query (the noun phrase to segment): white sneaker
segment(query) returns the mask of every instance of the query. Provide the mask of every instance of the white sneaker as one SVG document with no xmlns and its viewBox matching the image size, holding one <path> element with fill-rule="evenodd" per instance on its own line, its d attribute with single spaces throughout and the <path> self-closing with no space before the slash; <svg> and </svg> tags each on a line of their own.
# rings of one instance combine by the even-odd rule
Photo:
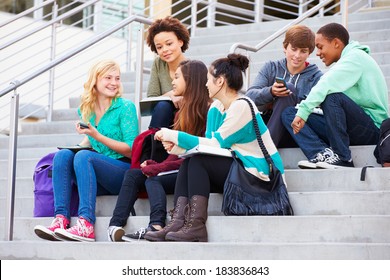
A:
<svg viewBox="0 0 390 280">
<path fill-rule="evenodd" d="M 122 227 L 114 226 L 109 226 L 108 230 L 107 228 L 108 239 L 109 241 L 114 242 L 123 242 L 122 237 L 125 233 L 124 229 Z"/>
<path fill-rule="evenodd" d="M 325 148 L 325 150 L 321 152 L 317 153 L 316 157 L 314 159 L 308 160 L 299 161 L 298 163 L 298 167 L 302 169 L 315 169 L 319 167 L 318 164 L 319 163 L 324 162 L 329 158 L 331 158 L 335 156 L 334 152 L 329 148 Z"/>
</svg>

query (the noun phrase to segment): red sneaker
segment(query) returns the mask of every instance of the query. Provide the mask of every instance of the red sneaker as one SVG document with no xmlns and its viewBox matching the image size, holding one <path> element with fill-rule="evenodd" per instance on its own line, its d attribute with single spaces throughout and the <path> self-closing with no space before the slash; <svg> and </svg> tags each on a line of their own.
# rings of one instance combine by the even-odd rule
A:
<svg viewBox="0 0 390 280">
<path fill-rule="evenodd" d="M 55 230 L 55 235 L 60 238 L 64 240 L 77 241 L 86 241 L 93 242 L 95 241 L 94 228 L 93 224 L 92 224 L 83 218 L 81 216 L 77 221 L 76 225 L 68 229 L 63 229 L 59 228 Z"/>
<path fill-rule="evenodd" d="M 53 241 L 60 241 L 63 239 L 61 239 L 56 236 L 54 231 L 57 229 L 68 229 L 69 227 L 70 222 L 69 221 L 65 216 L 61 215 L 56 215 L 55 219 L 54 219 L 49 227 L 38 225 L 34 227 L 34 231 L 37 236 L 43 239 Z"/>
</svg>

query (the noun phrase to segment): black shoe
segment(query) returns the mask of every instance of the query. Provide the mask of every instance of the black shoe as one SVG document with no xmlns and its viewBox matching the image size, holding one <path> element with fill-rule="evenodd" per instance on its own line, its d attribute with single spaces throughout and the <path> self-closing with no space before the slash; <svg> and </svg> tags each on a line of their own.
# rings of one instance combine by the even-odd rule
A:
<svg viewBox="0 0 390 280">
<path fill-rule="evenodd" d="M 146 228 L 141 228 L 137 231 L 133 233 L 127 234 L 125 234 L 122 238 L 122 240 L 127 241 L 131 241 L 135 239 L 136 240 L 144 239 L 146 232 L 151 231 L 159 231 L 151 225 Z"/>
<path fill-rule="evenodd" d="M 340 160 L 336 153 L 335 156 L 336 157 L 328 158 L 326 161 L 317 163 L 317 168 L 324 169 L 330 169 L 349 168 L 353 168 L 354 166 L 352 159 L 348 161 L 346 161 Z"/>
</svg>

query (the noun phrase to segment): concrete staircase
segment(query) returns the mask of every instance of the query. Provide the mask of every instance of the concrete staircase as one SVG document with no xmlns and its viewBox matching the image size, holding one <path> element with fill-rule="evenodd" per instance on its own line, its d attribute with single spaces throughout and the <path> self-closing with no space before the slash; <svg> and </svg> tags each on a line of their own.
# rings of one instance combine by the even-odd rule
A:
<svg viewBox="0 0 390 280">
<path fill-rule="evenodd" d="M 129 243 L 107 243 L 106 231 L 116 200 L 116 196 L 102 196 L 97 199 L 96 243 L 60 242 L 45 242 L 34 235 L 33 227 L 38 224 L 49 224 L 52 218 L 33 218 L 33 188 L 32 175 L 36 163 L 43 155 L 56 150 L 56 145 L 71 145 L 79 142 L 80 136 L 74 133 L 74 123 L 77 119 L 76 108 L 79 101 L 72 99 L 70 109 L 55 111 L 53 123 L 22 123 L 18 144 L 18 155 L 14 230 L 14 241 L 0 241 L 0 259 L 213 259 L 386 259 L 390 259 L 390 169 L 378 167 L 372 154 L 373 146 L 352 146 L 353 159 L 357 168 L 341 170 L 297 170 L 297 162 L 305 157 L 299 149 L 280 149 L 285 167 L 289 193 L 296 215 L 292 217 L 226 217 L 220 212 L 222 194 L 212 194 L 210 200 L 208 225 L 209 243 L 179 243 L 136 241 Z M 215 28 L 199 31 L 199 37 L 191 39 L 191 48 L 186 54 L 189 58 L 202 60 L 207 64 L 213 60 L 226 54 L 233 43 L 239 41 L 255 45 L 289 21 L 278 21 L 259 24 Z M 370 46 L 374 57 L 380 65 L 390 87 L 390 45 L 386 38 L 390 38 L 390 9 L 378 10 L 349 15 L 349 28 L 352 38 Z M 7 178 L 8 137 L 0 135 L 0 234 L 5 235 L 5 205 Z M 255 77 L 260 67 L 265 61 L 282 57 L 281 45 L 282 39 L 278 39 L 257 54 L 251 54 L 251 81 Z M 148 224 L 149 204 L 146 199 L 139 199 L 135 205 L 137 216 L 129 218 L 126 231 L 131 232 Z M 338 16 L 319 19 L 308 19 L 304 23 L 316 30 L 325 23 L 333 21 L 341 22 Z M 135 80 L 130 73 L 123 76 L 125 87 L 132 89 Z M 366 165 L 376 166 L 368 169 L 365 180 L 360 180 L 361 167 Z M 316 63 L 325 71 L 321 62 L 312 55 L 311 62 Z M 168 197 L 168 208 L 173 207 L 173 195 Z M 131 90 L 126 93 L 127 98 L 133 98 Z M 149 120 L 143 119 L 143 130 Z"/>
</svg>

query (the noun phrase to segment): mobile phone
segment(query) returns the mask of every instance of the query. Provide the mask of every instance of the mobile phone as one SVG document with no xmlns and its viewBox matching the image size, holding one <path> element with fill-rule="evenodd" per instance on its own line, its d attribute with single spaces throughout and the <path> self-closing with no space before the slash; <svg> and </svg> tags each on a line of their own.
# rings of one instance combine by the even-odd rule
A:
<svg viewBox="0 0 390 280">
<path fill-rule="evenodd" d="M 88 125 L 82 122 L 79 122 L 79 125 L 81 129 L 87 129 L 90 127 Z"/>
<path fill-rule="evenodd" d="M 280 77 L 276 77 L 275 79 L 277 83 L 281 83 L 285 86 L 284 87 L 288 88 L 287 87 L 286 81 L 282 78 Z"/>
</svg>

